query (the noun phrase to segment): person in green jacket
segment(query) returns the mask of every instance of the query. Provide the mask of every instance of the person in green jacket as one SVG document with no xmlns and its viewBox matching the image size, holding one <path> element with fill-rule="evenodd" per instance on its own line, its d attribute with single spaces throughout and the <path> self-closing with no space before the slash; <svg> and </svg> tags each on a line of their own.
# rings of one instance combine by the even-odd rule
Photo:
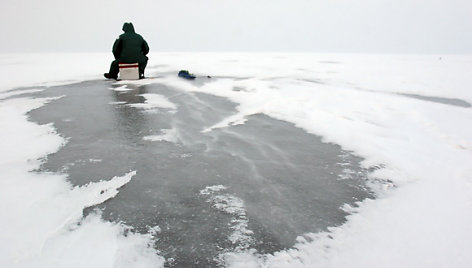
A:
<svg viewBox="0 0 472 268">
<path fill-rule="evenodd" d="M 135 32 L 133 24 L 131 22 L 127 23 L 124 23 L 122 30 L 124 31 L 114 43 L 112 51 L 115 59 L 111 64 L 109 72 L 104 74 L 105 77 L 109 79 L 117 79 L 119 71 L 119 63 L 139 63 L 139 72 L 140 78 L 144 78 L 144 71 L 147 64 L 148 59 L 147 55 L 149 51 L 149 47 L 147 43 L 142 36 L 136 33 Z"/>
</svg>

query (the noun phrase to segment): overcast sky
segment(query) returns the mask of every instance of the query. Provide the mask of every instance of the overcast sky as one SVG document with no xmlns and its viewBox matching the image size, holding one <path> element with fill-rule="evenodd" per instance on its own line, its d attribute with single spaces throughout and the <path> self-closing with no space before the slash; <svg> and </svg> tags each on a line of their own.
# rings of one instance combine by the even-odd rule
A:
<svg viewBox="0 0 472 268">
<path fill-rule="evenodd" d="M 472 0 L 283 0 L 174 0 L 170 1 L 150 0 L 1 0 L 0 19 L 1 40 L 0 52 L 68 52 L 109 51 L 115 39 L 121 32 L 123 22 L 132 21 L 136 29 L 148 42 L 152 51 L 249 51 L 328 52 L 405 53 L 472 53 Z"/>
</svg>

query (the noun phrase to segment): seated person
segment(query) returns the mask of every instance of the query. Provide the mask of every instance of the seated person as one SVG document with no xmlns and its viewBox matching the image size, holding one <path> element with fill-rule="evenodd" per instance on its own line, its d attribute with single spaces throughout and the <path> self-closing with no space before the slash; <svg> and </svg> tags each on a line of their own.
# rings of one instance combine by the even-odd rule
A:
<svg viewBox="0 0 472 268">
<path fill-rule="evenodd" d="M 147 64 L 148 59 L 147 55 L 149 51 L 148 45 L 141 35 L 135 33 L 134 27 L 132 23 L 124 23 L 122 30 L 124 31 L 114 43 L 112 51 L 114 55 L 115 59 L 111 64 L 109 72 L 104 74 L 105 77 L 109 79 L 117 79 L 119 71 L 119 63 L 139 63 L 139 77 L 144 79 L 144 71 Z"/>
</svg>

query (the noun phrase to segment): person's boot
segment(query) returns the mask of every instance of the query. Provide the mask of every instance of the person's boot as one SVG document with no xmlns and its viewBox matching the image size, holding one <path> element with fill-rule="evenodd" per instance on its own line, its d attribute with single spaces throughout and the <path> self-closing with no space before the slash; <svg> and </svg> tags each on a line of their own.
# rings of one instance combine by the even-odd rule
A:
<svg viewBox="0 0 472 268">
<path fill-rule="evenodd" d="M 108 79 L 112 79 L 117 80 L 117 76 L 114 76 L 108 73 L 104 73 L 104 77 Z"/>
</svg>

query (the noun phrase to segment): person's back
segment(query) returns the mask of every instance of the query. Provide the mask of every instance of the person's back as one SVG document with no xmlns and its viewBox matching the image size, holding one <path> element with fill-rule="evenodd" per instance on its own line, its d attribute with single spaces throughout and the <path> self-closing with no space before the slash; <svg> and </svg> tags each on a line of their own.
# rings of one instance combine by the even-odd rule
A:
<svg viewBox="0 0 472 268">
<path fill-rule="evenodd" d="M 115 59 L 112 63 L 110 68 L 110 72 L 103 75 L 107 78 L 117 79 L 119 70 L 117 65 L 120 63 L 139 63 L 140 78 L 144 78 L 144 71 L 147 64 L 148 57 L 146 56 L 149 52 L 149 48 L 147 43 L 140 34 L 135 33 L 134 27 L 132 23 L 124 23 L 123 28 L 124 33 L 120 35 L 118 39 L 115 42 L 112 49 Z"/>
</svg>

